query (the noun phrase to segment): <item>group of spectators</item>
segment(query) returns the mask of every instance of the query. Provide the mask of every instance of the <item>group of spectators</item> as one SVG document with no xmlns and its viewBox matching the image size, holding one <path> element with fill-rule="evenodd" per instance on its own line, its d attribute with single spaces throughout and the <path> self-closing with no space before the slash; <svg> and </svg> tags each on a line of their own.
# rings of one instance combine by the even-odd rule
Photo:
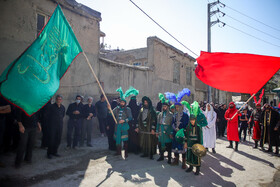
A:
<svg viewBox="0 0 280 187">
<path fill-rule="evenodd" d="M 29 116 L 25 113 L 9 104 L 4 98 L 0 97 L 0 158 L 2 153 L 12 151 L 16 152 L 15 167 L 20 168 L 23 160 L 27 163 L 32 163 L 32 151 L 35 144 L 37 131 L 42 131 L 41 148 L 47 150 L 46 156 L 49 160 L 55 157 L 60 157 L 58 150 L 61 140 L 63 128 L 63 120 L 66 114 L 69 118 L 67 125 L 67 145 L 66 149 L 76 149 L 84 146 L 86 141 L 86 146 L 92 147 L 92 137 L 94 118 L 97 117 L 98 119 L 100 133 L 102 137 L 107 136 L 110 150 L 116 150 L 116 143 L 114 139 L 115 123 L 109 111 L 104 95 L 100 95 L 100 100 L 93 104 L 93 98 L 89 96 L 85 102 L 82 95 L 77 95 L 74 103 L 71 103 L 66 110 L 63 104 L 63 96 L 57 95 L 54 103 L 48 102 L 43 108 L 33 115 Z M 137 121 L 141 106 L 136 101 L 136 99 L 131 99 L 128 105 L 132 110 L 133 120 L 129 121 L 130 126 L 129 135 L 128 148 L 129 152 L 139 153 L 140 150 L 138 133 L 135 132 Z M 245 107 L 242 112 L 239 118 L 239 138 L 244 134 L 243 141 L 246 141 L 247 133 L 252 134 L 252 130 L 255 125 L 253 111 Z M 224 116 L 227 109 L 227 105 L 210 103 L 217 115 L 216 126 L 216 131 L 217 137 L 224 137 L 227 126 L 227 122 Z M 120 102 L 119 98 L 115 98 L 111 103 L 111 108 L 113 109 L 118 106 Z M 255 137 L 253 141 L 259 142 L 262 148 L 265 141 L 270 142 L 269 140 L 263 140 L 259 137 Z M 201 111 L 206 111 L 206 102 L 200 102 Z M 263 117 L 268 105 L 261 109 Z M 160 101 L 155 109 L 161 111 Z M 174 107 L 170 106 L 170 111 L 174 113 Z M 263 128 L 261 125 L 259 131 L 263 134 Z M 269 146 L 269 153 L 272 149 L 272 143 Z M 0 167 L 4 166 L 0 159 Z M 276 151 L 278 155 L 278 143 Z M 277 109 L 270 108 L 274 111 Z"/>
</svg>

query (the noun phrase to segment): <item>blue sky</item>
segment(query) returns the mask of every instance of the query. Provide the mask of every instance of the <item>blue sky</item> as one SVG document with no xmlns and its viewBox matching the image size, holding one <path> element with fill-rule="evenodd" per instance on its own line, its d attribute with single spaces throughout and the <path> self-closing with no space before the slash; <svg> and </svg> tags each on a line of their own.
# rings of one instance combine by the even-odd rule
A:
<svg viewBox="0 0 280 187">
<path fill-rule="evenodd" d="M 224 17 L 217 17 L 228 25 L 224 27 L 220 28 L 218 24 L 212 27 L 212 52 L 248 53 L 280 57 L 280 0 L 221 0 L 227 7 L 219 9 L 227 15 Z M 146 39 L 150 36 L 156 36 L 197 59 L 197 57 L 178 43 L 161 29 L 147 17 L 128 0 L 77 0 L 77 2 L 84 4 L 97 11 L 101 12 L 102 20 L 100 24 L 101 30 L 106 33 L 105 42 L 113 48 L 127 49 L 146 47 Z M 208 0 L 132 0 L 141 8 L 173 35 L 189 48 L 197 54 L 202 50 L 207 52 L 207 8 Z M 279 30 L 270 28 L 248 18 L 234 11 L 230 8 L 237 10 L 266 24 Z M 229 27 L 231 26 L 273 44 L 271 45 L 244 34 Z M 234 19 L 241 21 L 263 32 L 267 33 L 268 35 L 261 33 L 240 23 Z M 218 19 L 214 14 L 212 21 Z M 208 1 L 213 3 L 213 0 Z M 272 35 L 273 37 L 267 36 Z"/>
</svg>

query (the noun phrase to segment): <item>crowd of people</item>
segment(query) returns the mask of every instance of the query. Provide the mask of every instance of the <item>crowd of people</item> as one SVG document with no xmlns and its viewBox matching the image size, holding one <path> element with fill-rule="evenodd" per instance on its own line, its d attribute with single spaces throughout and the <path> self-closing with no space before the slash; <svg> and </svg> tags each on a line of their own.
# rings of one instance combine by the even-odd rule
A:
<svg viewBox="0 0 280 187">
<path fill-rule="evenodd" d="M 196 144 L 202 144 L 207 150 L 211 149 L 212 153 L 215 154 L 216 138 L 221 138 L 226 135 L 229 142 L 228 148 L 233 148 L 233 142 L 235 142 L 235 151 L 238 151 L 238 144 L 242 138 L 245 142 L 248 134 L 254 140 L 255 144 L 253 148 L 260 146 L 264 151 L 264 145 L 268 143 L 268 148 L 265 152 L 272 152 L 275 145 L 275 154 L 279 155 L 279 148 L 280 143 L 279 134 L 280 120 L 279 113 L 267 103 L 262 107 L 260 103 L 256 103 L 255 109 L 250 111 L 247 105 L 240 113 L 236 108 L 234 102 L 230 102 L 227 108 L 226 104 L 218 104 L 202 102 L 199 103 L 195 101 L 191 105 L 182 98 L 189 93 L 185 90 L 176 95 L 171 93 L 159 94 L 159 101 L 155 108 L 149 97 L 145 96 L 141 99 L 141 103 L 138 103 L 136 97 L 139 92 L 133 88 L 125 93 L 120 89 L 116 90 L 120 93 L 120 97 L 113 99 L 109 106 L 102 94 L 100 100 L 93 104 L 93 98 L 89 96 L 85 102 L 81 95 L 77 95 L 74 103 L 71 103 L 66 110 L 63 104 L 63 98 L 60 94 L 55 97 L 55 103 L 48 102 L 41 110 L 31 116 L 26 115 L 25 112 L 14 107 L 1 97 L 0 102 L 0 139 L 1 153 L 9 151 L 16 151 L 15 164 L 15 168 L 20 168 L 23 162 L 32 163 L 32 152 L 36 138 L 36 134 L 38 130 L 42 132 L 41 148 L 46 150 L 46 156 L 49 160 L 55 157 L 60 157 L 58 150 L 61 141 L 63 126 L 63 122 L 66 114 L 69 118 L 67 122 L 67 145 L 66 149 L 77 149 L 84 146 L 92 147 L 92 138 L 94 118 L 97 117 L 101 137 L 107 137 L 109 150 L 115 151 L 117 156 L 121 156 L 122 148 L 124 151 L 124 158 L 127 159 L 129 153 L 141 154 L 141 157 L 146 157 L 153 160 L 157 152 L 157 147 L 159 150 L 159 157 L 156 161 L 164 161 L 164 152 L 167 152 L 167 163 L 173 166 L 179 165 L 179 160 L 180 154 L 182 159 L 182 168 L 189 172 L 193 171 L 193 167 L 196 167 L 195 175 L 199 175 L 201 163 L 201 158 L 192 152 L 192 147 Z M 131 95 L 128 105 L 125 99 Z"/>
</svg>

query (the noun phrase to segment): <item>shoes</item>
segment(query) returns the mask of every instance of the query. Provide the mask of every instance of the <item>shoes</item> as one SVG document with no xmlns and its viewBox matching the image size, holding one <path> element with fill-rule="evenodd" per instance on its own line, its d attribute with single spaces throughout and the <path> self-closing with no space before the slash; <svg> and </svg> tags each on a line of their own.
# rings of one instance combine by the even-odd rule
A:
<svg viewBox="0 0 280 187">
<path fill-rule="evenodd" d="M 167 163 L 170 164 L 171 164 L 171 161 L 169 159 Z"/>
<path fill-rule="evenodd" d="M 69 146 L 68 146 L 64 149 L 69 150 L 72 148 Z"/>
<path fill-rule="evenodd" d="M 193 170 L 193 166 L 191 166 L 185 171 L 187 172 L 191 172 Z"/>
<path fill-rule="evenodd" d="M 215 155 L 216 152 L 215 149 L 213 147 L 212 151 Z"/>
<path fill-rule="evenodd" d="M 150 155 L 150 159 L 153 160 L 154 160 L 153 155 Z"/>
<path fill-rule="evenodd" d="M 101 137 L 104 137 L 105 136 L 103 132 L 101 135 Z"/>
<path fill-rule="evenodd" d="M 179 165 L 179 158 L 177 156 L 171 164 L 173 166 Z"/>
<path fill-rule="evenodd" d="M 52 157 L 49 153 L 47 156 L 48 159 L 52 159 Z"/>
<path fill-rule="evenodd" d="M 234 148 L 232 147 L 234 146 L 230 145 L 225 148 Z"/>
<path fill-rule="evenodd" d="M 14 167 L 16 168 L 14 169 L 18 169 L 21 168 L 21 164 L 17 164 L 17 162 Z"/>
<path fill-rule="evenodd" d="M 88 147 L 94 147 L 90 144 L 87 144 Z"/>
<path fill-rule="evenodd" d="M 148 155 L 146 154 L 144 154 L 139 157 L 148 157 Z"/>
<path fill-rule="evenodd" d="M 199 175 L 200 169 L 200 167 L 196 167 L 196 170 L 195 175 Z"/>
<path fill-rule="evenodd" d="M 268 152 L 268 153 L 273 151 L 271 150 L 273 149 L 269 149 L 264 152 Z"/>
<path fill-rule="evenodd" d="M 161 161 L 165 159 L 163 158 L 165 157 L 161 156 L 157 159 L 157 161 Z"/>
<path fill-rule="evenodd" d="M 6 167 L 4 163 L 0 162 L 0 168 L 5 168 Z"/>
<path fill-rule="evenodd" d="M 187 165 L 186 167 L 186 162 L 184 160 L 182 163 L 182 169 L 186 169 Z"/>
<path fill-rule="evenodd" d="M 53 154 L 53 156 L 57 157 L 61 157 L 61 155 L 60 155 L 56 153 L 57 154 Z"/>
</svg>

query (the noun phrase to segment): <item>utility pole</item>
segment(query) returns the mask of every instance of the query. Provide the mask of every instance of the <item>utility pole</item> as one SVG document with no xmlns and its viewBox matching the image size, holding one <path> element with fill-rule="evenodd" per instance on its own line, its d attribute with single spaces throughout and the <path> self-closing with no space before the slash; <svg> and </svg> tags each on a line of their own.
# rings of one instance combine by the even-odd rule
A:
<svg viewBox="0 0 280 187">
<path fill-rule="evenodd" d="M 220 1 L 218 0 L 216 2 L 208 3 L 208 8 L 207 6 L 208 12 L 208 22 L 207 20 L 208 24 L 207 31 L 208 36 L 207 43 L 207 51 L 210 52 L 211 52 L 211 27 L 215 25 L 217 23 L 222 22 L 218 19 L 215 21 L 211 21 L 211 17 L 215 14 L 218 13 L 222 13 L 222 16 L 226 15 L 218 9 L 214 11 L 211 11 L 211 8 L 218 4 L 220 4 Z M 208 103 L 212 102 L 212 89 L 209 85 L 208 88 Z"/>
</svg>

